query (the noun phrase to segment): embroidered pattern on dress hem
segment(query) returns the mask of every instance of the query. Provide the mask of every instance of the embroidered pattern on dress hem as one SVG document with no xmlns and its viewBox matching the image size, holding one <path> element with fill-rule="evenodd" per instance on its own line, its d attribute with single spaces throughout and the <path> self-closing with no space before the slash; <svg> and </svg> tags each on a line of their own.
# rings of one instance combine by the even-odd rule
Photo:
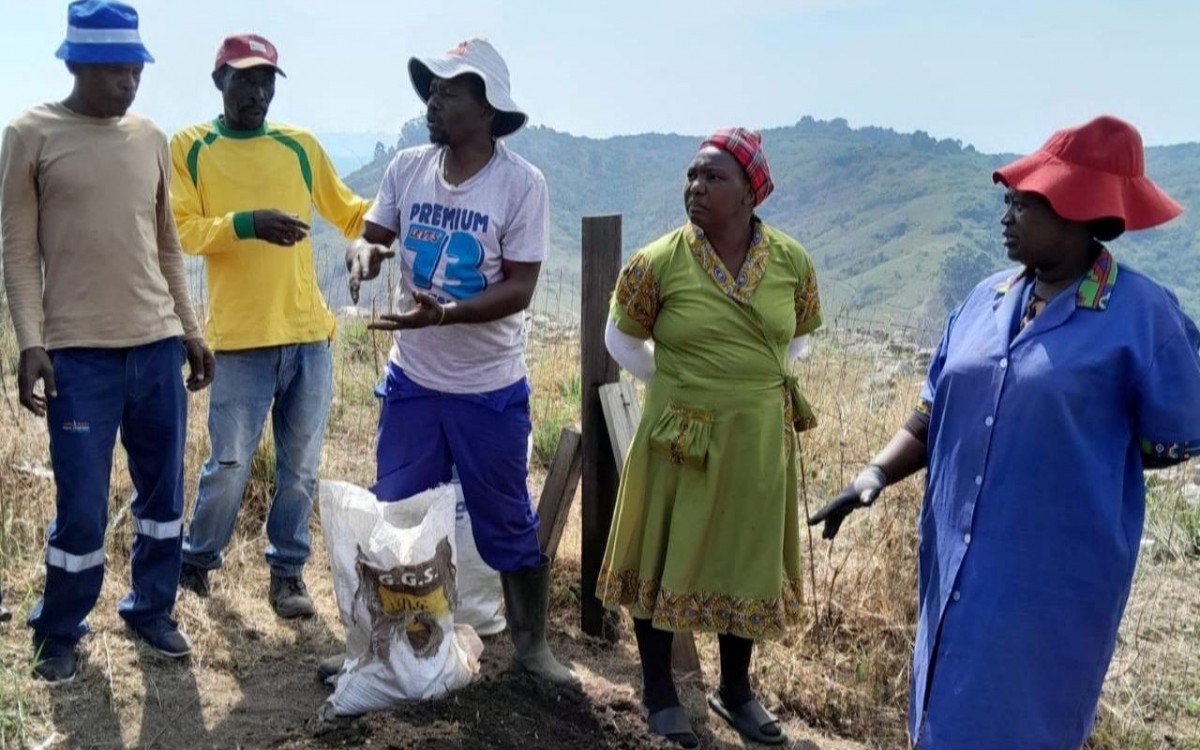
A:
<svg viewBox="0 0 1200 750">
<path fill-rule="evenodd" d="M 610 609 L 625 605 L 637 616 L 647 616 L 657 625 L 675 631 L 700 631 L 726 633 L 757 639 L 776 636 L 803 623 L 803 582 L 801 578 L 789 579 L 785 573 L 780 597 L 772 599 L 746 599 L 719 593 L 677 593 L 663 589 L 660 582 L 641 579 L 637 571 L 631 570 L 616 572 L 604 568 L 598 577 L 597 592 L 603 604 Z"/>
</svg>

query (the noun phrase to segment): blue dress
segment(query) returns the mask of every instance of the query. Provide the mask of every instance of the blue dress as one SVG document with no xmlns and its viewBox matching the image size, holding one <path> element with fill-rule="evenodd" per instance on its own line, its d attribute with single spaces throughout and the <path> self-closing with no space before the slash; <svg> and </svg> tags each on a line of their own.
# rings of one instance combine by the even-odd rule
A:
<svg viewBox="0 0 1200 750">
<path fill-rule="evenodd" d="M 1144 522 L 1144 455 L 1182 459 L 1200 453 L 1200 333 L 1169 290 L 1115 261 L 1105 249 L 1087 276 L 1052 299 L 1024 329 L 1017 330 L 1031 276 L 1002 272 L 978 285 L 948 322 L 917 406 L 929 414 L 927 487 L 919 522 L 919 612 L 912 673 L 909 730 L 914 746 L 926 750 L 1076 750 L 1089 734 L 1131 584 Z"/>
</svg>

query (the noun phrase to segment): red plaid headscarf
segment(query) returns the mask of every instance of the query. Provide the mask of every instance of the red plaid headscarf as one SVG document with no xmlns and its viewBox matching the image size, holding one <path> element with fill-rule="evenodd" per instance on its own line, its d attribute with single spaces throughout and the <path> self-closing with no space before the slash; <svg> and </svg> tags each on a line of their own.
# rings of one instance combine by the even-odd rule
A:
<svg viewBox="0 0 1200 750">
<path fill-rule="evenodd" d="M 755 205 L 761 204 L 774 189 L 766 156 L 762 148 L 761 135 L 758 131 L 753 131 L 738 127 L 719 129 L 701 143 L 700 148 L 714 146 L 730 153 L 745 171 L 755 197 Z"/>
</svg>

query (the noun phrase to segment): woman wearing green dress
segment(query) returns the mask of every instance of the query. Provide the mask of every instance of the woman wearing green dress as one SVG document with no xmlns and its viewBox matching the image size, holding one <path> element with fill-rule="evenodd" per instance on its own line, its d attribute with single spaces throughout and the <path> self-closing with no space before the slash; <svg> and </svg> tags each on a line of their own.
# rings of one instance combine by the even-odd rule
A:
<svg viewBox="0 0 1200 750">
<path fill-rule="evenodd" d="M 688 223 L 638 251 L 621 271 L 613 299 L 605 343 L 616 361 L 646 384 L 644 412 L 625 463 L 604 562 L 596 590 L 607 608 L 627 607 L 633 617 L 643 671 L 643 708 L 651 731 L 688 748 L 699 745 L 675 690 L 670 663 L 672 633 L 697 630 L 718 633 L 721 661 L 721 686 L 708 697 L 709 706 L 748 739 L 774 745 L 787 740 L 777 721 L 756 699 L 748 680 L 753 641 L 777 636 L 802 621 L 799 520 L 796 466 L 797 433 L 814 425 L 812 413 L 789 369 L 804 347 L 804 337 L 821 325 L 817 285 L 810 258 L 798 242 L 760 220 L 753 212 L 774 188 L 759 134 L 733 127 L 706 138 L 688 168 L 684 193 Z"/>
</svg>

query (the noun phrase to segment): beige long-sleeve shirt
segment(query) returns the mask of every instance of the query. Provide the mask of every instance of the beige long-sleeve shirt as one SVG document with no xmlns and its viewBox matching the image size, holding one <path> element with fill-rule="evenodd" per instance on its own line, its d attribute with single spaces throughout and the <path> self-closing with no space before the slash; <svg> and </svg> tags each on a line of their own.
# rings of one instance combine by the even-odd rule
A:
<svg viewBox="0 0 1200 750">
<path fill-rule="evenodd" d="M 199 328 L 188 296 L 183 257 L 169 202 L 170 156 L 166 136 L 149 120 L 132 113 L 115 119 L 82 116 L 55 102 L 28 109 L 5 128 L 0 149 L 0 233 L 4 283 L 20 349 L 82 347 L 115 348 L 136 346 L 174 336 L 199 337 Z"/>
</svg>

